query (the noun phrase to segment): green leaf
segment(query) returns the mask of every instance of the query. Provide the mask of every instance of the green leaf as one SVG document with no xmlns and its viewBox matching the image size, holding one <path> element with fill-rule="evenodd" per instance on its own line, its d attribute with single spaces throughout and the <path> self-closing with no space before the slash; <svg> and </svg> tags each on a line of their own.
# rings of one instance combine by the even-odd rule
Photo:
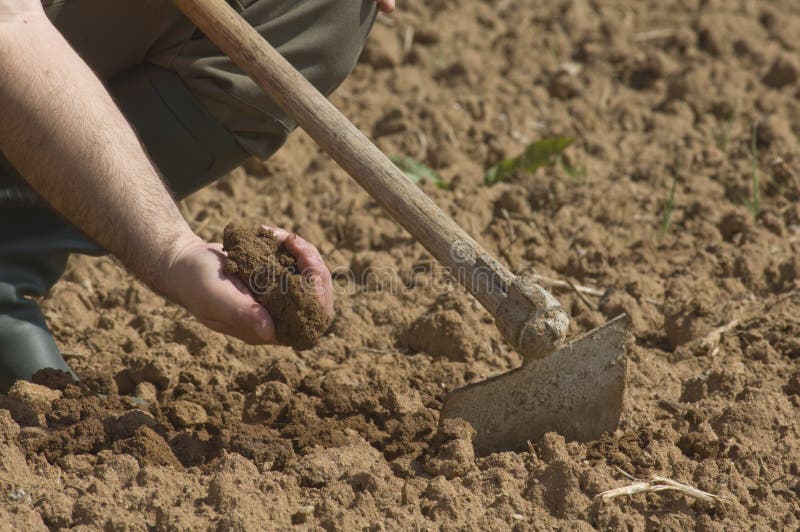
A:
<svg viewBox="0 0 800 532">
<path fill-rule="evenodd" d="M 540 140 L 528 145 L 520 156 L 504 160 L 487 170 L 484 181 L 488 186 L 500 181 L 507 180 L 520 172 L 531 174 L 535 173 L 539 168 L 555 164 L 564 150 L 572 144 L 575 139 L 567 137 L 553 137 Z"/>
<path fill-rule="evenodd" d="M 512 177 L 513 177 L 516 172 L 519 165 L 519 158 L 513 158 L 504 160 L 487 170 L 484 180 L 486 185 L 491 185 L 497 182 L 507 180 Z"/>
<path fill-rule="evenodd" d="M 574 142 L 574 139 L 565 137 L 554 137 L 540 140 L 529 145 L 523 154 L 522 166 L 525 171 L 529 173 L 533 173 L 541 167 L 551 165 L 555 163 L 558 156 L 569 146 Z"/>
<path fill-rule="evenodd" d="M 660 233 L 660 237 L 664 236 L 668 233 L 671 223 L 671 218 L 674 208 L 674 203 L 676 188 L 678 180 L 677 174 L 673 179 L 667 199 L 664 203 Z"/>
<path fill-rule="evenodd" d="M 449 190 L 451 185 L 444 180 L 441 176 L 428 166 L 410 157 L 402 155 L 394 155 L 389 158 L 397 167 L 401 169 L 412 182 L 417 183 L 424 180 L 431 182 L 440 189 Z"/>
</svg>

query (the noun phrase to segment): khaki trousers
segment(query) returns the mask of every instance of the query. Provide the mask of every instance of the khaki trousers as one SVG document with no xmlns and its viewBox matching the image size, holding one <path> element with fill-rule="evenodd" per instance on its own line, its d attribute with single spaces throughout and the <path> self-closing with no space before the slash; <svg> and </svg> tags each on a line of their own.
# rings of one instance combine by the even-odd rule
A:
<svg viewBox="0 0 800 532">
<path fill-rule="evenodd" d="M 167 0 L 42 0 L 48 17 L 82 57 L 105 82 L 137 65 L 148 63 L 175 72 L 204 107 L 231 133 L 246 151 L 263 159 L 271 155 L 295 125 L 260 89 L 208 40 Z M 375 3 L 371 0 L 236 0 L 231 2 L 246 20 L 326 96 L 341 83 L 354 67 L 375 16 Z"/>
</svg>

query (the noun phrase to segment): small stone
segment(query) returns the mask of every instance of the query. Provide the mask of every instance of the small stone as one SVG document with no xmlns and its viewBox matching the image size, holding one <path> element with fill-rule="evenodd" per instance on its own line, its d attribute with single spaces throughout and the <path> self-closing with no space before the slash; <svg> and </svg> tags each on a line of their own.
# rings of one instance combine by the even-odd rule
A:
<svg viewBox="0 0 800 532">
<path fill-rule="evenodd" d="M 27 381 L 19 380 L 14 383 L 8 392 L 8 396 L 27 406 L 36 413 L 46 413 L 50 411 L 54 401 L 62 396 L 61 391 L 51 389 L 45 386 L 32 383 Z"/>
<path fill-rule="evenodd" d="M 195 403 L 184 400 L 177 400 L 172 406 L 170 410 L 170 420 L 178 427 L 182 428 L 189 427 L 205 423 L 208 421 L 208 415 L 203 407 Z"/>
<path fill-rule="evenodd" d="M 8 492 L 8 496 L 11 501 L 16 502 L 24 502 L 31 503 L 31 496 L 22 488 L 18 488 L 14 490 Z"/>
</svg>

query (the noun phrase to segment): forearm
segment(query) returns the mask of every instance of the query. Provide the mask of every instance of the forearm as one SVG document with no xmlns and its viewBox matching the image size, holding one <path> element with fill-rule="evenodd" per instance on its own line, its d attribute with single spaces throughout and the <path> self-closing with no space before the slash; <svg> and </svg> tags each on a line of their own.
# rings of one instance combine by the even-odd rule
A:
<svg viewBox="0 0 800 532">
<path fill-rule="evenodd" d="M 162 293 L 168 291 L 162 279 L 179 241 L 194 238 L 135 134 L 98 79 L 39 10 L 21 16 L 0 18 L 0 149 L 36 191 L 57 211 L 118 258 L 145 282 Z"/>
</svg>

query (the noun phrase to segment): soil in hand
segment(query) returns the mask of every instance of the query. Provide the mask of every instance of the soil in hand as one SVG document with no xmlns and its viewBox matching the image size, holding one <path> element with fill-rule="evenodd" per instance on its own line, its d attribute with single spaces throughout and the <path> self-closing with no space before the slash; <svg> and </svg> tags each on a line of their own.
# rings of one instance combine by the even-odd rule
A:
<svg viewBox="0 0 800 532">
<path fill-rule="evenodd" d="M 307 349 L 314 346 L 327 329 L 329 320 L 315 292 L 312 282 L 300 272 L 296 260 L 276 237 L 273 232 L 263 228 L 251 231 L 230 223 L 224 230 L 223 243 L 227 258 L 224 269 L 225 273 L 236 276 L 246 285 L 258 302 L 268 310 L 274 321 L 278 341 L 297 349 Z"/>
</svg>

